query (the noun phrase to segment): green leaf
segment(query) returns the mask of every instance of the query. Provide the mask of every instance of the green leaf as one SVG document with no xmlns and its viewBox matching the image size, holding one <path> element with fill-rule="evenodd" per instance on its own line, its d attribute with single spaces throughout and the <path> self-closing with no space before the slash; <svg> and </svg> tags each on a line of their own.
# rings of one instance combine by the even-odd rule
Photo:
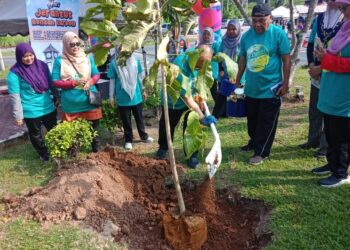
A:
<svg viewBox="0 0 350 250">
<path fill-rule="evenodd" d="M 136 49 L 140 48 L 147 34 L 152 27 L 154 27 L 155 23 L 153 22 L 149 23 L 144 21 L 139 21 L 135 22 L 132 22 L 128 23 L 126 27 L 124 27 L 119 36 L 117 42 L 121 43 L 122 45 L 122 49 L 120 52 L 118 59 L 118 65 L 125 65 L 125 62 Z"/>
<path fill-rule="evenodd" d="M 159 46 L 157 56 L 159 61 L 166 64 L 168 55 L 167 50 L 167 46 L 169 42 L 169 37 L 167 34 L 162 40 Z"/>
<path fill-rule="evenodd" d="M 171 83 L 175 80 L 180 73 L 180 69 L 179 66 L 175 65 L 176 64 L 169 63 L 167 69 L 167 77 L 169 77 L 168 83 L 170 84 Z"/>
<path fill-rule="evenodd" d="M 186 155 L 186 159 L 188 159 L 193 153 L 198 151 L 202 149 L 204 149 L 205 145 L 206 137 L 203 128 L 200 123 L 200 119 L 198 113 L 194 111 L 190 111 L 188 115 L 187 122 L 187 126 L 184 135 L 184 148 Z M 185 113 L 183 116 L 184 117 Z"/>
<path fill-rule="evenodd" d="M 198 19 L 198 15 L 196 13 L 192 12 L 188 15 L 187 15 L 185 19 L 181 22 L 182 32 L 183 35 L 187 35 L 191 27 L 195 24 Z"/>
<path fill-rule="evenodd" d="M 96 65 L 99 66 L 104 64 L 107 60 L 109 51 L 110 51 L 110 48 L 101 47 L 101 48 L 97 50 L 94 54 L 94 60 Z"/>
<path fill-rule="evenodd" d="M 210 89 L 214 81 L 212 74 L 212 69 L 211 62 L 209 61 L 204 61 L 202 68 L 198 72 L 197 82 L 196 83 L 195 88 L 198 94 L 205 100 L 209 99 L 208 98 L 208 94 L 210 91 Z"/>
<path fill-rule="evenodd" d="M 201 52 L 200 50 L 196 49 L 197 50 L 193 50 L 186 52 L 186 56 L 187 55 L 189 59 L 188 60 L 189 65 L 192 71 L 194 71 L 195 67 L 200 56 Z"/>
<path fill-rule="evenodd" d="M 181 84 L 176 78 L 171 84 L 167 84 L 167 92 L 169 99 L 170 97 L 173 104 L 174 105 L 175 105 L 180 96 L 180 92 L 182 88 Z"/>
<path fill-rule="evenodd" d="M 149 89 L 153 89 L 156 83 L 157 83 L 158 75 L 158 70 L 160 63 L 157 59 L 151 67 L 149 71 L 149 73 L 148 77 L 145 78 L 144 83 L 145 88 L 149 90 Z"/>
<path fill-rule="evenodd" d="M 227 75 L 228 74 L 230 79 L 235 81 L 238 71 L 238 64 L 235 62 L 227 55 L 225 53 L 219 52 L 211 59 L 220 63 L 221 62 L 225 62 L 227 71 Z"/>
<path fill-rule="evenodd" d="M 113 22 L 106 20 L 102 20 L 104 21 L 83 21 L 80 26 L 88 35 L 93 35 L 96 37 L 105 37 L 114 36 L 119 34 L 119 32 L 117 28 Z"/>
</svg>

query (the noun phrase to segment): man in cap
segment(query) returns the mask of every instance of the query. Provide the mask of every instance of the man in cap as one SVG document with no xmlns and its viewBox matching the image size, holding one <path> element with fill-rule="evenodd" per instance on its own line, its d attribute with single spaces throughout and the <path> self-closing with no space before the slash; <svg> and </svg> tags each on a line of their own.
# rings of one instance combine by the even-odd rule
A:
<svg viewBox="0 0 350 250">
<path fill-rule="evenodd" d="M 244 72 L 246 72 L 246 79 L 245 88 L 248 131 L 250 139 L 247 145 L 242 147 L 242 151 L 254 151 L 254 155 L 250 158 L 249 163 L 255 165 L 261 164 L 269 155 L 275 135 L 281 103 L 281 97 L 288 92 L 288 86 L 290 71 L 290 42 L 285 32 L 279 27 L 272 24 L 271 11 L 269 4 L 257 4 L 252 11 L 252 27 L 242 36 L 240 44 L 239 67 L 236 84 L 240 85 L 241 78 Z"/>
</svg>

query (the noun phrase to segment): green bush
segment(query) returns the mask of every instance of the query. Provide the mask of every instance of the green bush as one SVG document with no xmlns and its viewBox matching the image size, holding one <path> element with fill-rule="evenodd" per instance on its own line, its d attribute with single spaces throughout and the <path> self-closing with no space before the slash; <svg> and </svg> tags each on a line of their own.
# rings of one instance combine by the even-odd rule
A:
<svg viewBox="0 0 350 250">
<path fill-rule="evenodd" d="M 101 126 L 105 128 L 112 133 L 115 133 L 117 129 L 122 127 L 122 120 L 121 120 L 117 105 L 113 106 L 112 106 L 108 100 L 104 100 L 102 103 L 102 118 L 100 121 Z"/>
<path fill-rule="evenodd" d="M 13 36 L 9 36 L 9 35 L 5 37 L 0 37 L 0 47 L 14 47 L 18 44 L 24 42 L 28 42 L 29 40 L 29 36 L 24 36 L 24 37 L 20 35 Z"/>
<path fill-rule="evenodd" d="M 149 95 L 145 101 L 143 105 L 144 109 L 148 109 L 157 108 L 160 106 L 160 89 L 159 84 L 156 84 L 154 87 L 153 91 L 152 89 L 152 94 Z"/>
<path fill-rule="evenodd" d="M 92 140 L 98 134 L 93 129 L 89 121 L 79 119 L 71 122 L 64 122 L 59 124 L 54 128 L 47 133 L 45 137 L 47 147 L 49 151 L 52 158 L 71 158 L 76 156 L 78 152 L 82 149 L 86 149 L 90 148 Z"/>
</svg>

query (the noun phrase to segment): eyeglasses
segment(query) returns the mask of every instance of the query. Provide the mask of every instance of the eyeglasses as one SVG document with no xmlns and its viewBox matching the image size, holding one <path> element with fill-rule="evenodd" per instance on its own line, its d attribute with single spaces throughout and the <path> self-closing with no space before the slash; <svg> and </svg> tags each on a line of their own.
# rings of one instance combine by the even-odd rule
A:
<svg viewBox="0 0 350 250">
<path fill-rule="evenodd" d="M 77 43 L 71 43 L 69 44 L 71 48 L 74 48 L 75 46 L 80 47 L 81 45 L 81 43 L 79 42 L 75 42 Z"/>
<path fill-rule="evenodd" d="M 342 5 L 338 6 L 338 8 L 341 12 L 345 12 L 350 5 Z"/>
</svg>

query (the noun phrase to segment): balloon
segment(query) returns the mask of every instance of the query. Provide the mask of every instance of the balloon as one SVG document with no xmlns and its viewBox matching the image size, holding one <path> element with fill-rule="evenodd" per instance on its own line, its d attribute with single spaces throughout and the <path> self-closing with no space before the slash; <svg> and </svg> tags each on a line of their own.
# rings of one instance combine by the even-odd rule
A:
<svg viewBox="0 0 350 250">
<path fill-rule="evenodd" d="M 199 15 L 204 9 L 204 7 L 202 5 L 202 0 L 197 0 L 196 2 L 192 7 L 192 9 L 195 13 Z"/>
</svg>

